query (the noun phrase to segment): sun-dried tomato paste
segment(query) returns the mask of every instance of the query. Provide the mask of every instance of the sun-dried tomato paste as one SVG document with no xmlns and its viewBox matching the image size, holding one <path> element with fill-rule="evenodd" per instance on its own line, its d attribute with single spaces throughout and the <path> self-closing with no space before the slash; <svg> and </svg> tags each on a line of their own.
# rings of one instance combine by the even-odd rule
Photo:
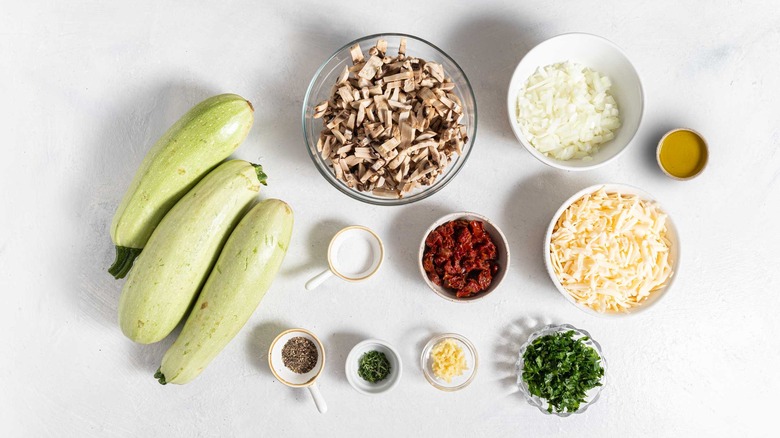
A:
<svg viewBox="0 0 780 438">
<path fill-rule="evenodd" d="M 456 220 L 443 224 L 431 232 L 426 238 L 423 259 L 423 267 L 429 278 L 434 284 L 453 289 L 459 298 L 469 297 L 487 289 L 490 285 L 494 276 L 498 271 L 496 246 L 481 221 Z"/>
</svg>

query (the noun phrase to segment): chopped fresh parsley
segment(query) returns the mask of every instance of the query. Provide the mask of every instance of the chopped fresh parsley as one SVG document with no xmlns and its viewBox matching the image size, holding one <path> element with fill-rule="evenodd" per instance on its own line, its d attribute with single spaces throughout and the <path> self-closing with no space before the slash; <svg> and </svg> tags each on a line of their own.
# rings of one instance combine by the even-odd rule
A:
<svg viewBox="0 0 780 438">
<path fill-rule="evenodd" d="M 375 383 L 385 379 L 389 375 L 391 368 L 390 362 L 386 357 L 384 353 L 376 351 L 369 351 L 361 356 L 359 362 L 358 375 L 368 382 Z"/>
<path fill-rule="evenodd" d="M 575 412 L 585 400 L 586 393 L 594 387 L 601 386 L 600 382 L 604 374 L 599 355 L 595 350 L 584 343 L 589 338 L 585 337 L 574 339 L 575 332 L 570 330 L 564 333 L 556 333 L 537 338 L 528 347 L 523 355 L 524 367 L 522 377 L 528 386 L 530 393 L 547 401 L 547 411 L 551 413 L 554 408 L 556 412 Z"/>
</svg>

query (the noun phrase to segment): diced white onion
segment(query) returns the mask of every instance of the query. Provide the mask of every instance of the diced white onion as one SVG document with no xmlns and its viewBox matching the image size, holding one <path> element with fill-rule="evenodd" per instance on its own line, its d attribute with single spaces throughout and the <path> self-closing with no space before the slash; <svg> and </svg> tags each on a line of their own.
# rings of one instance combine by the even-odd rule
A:
<svg viewBox="0 0 780 438">
<path fill-rule="evenodd" d="M 578 159 L 588 159 L 597 152 L 600 145 L 613 139 L 616 131 L 621 125 L 617 103 L 609 91 L 612 84 L 609 78 L 581 65 L 568 61 L 539 68 L 528 80 L 518 96 L 517 109 L 517 119 L 523 133 L 530 144 L 545 155 L 561 160 Z"/>
</svg>

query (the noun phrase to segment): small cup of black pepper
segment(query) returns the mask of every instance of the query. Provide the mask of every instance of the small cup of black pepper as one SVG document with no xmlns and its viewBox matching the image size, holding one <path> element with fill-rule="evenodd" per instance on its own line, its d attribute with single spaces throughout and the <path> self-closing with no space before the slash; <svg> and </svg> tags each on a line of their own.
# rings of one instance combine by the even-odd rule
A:
<svg viewBox="0 0 780 438">
<path fill-rule="evenodd" d="M 303 329 L 291 329 L 280 333 L 271 344 L 268 354 L 269 367 L 277 380 L 290 387 L 304 387 L 309 390 L 319 411 L 323 414 L 328 409 L 315 381 L 324 369 L 325 357 L 324 347 L 321 342 L 313 333 Z"/>
</svg>

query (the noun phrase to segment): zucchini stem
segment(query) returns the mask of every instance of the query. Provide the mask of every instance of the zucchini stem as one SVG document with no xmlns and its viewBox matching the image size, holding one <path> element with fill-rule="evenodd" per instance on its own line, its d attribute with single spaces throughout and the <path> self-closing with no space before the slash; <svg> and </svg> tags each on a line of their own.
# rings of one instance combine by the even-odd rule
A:
<svg viewBox="0 0 780 438">
<path fill-rule="evenodd" d="M 154 378 L 156 378 L 160 384 L 165 385 L 167 384 L 164 374 L 162 373 L 160 368 L 158 368 L 158 369 L 154 375 Z"/>
<path fill-rule="evenodd" d="M 116 246 L 116 257 L 114 263 L 107 271 L 117 279 L 124 278 L 127 274 L 132 266 L 137 256 L 141 253 L 142 249 L 133 248 L 118 246 Z"/>
<path fill-rule="evenodd" d="M 260 183 L 267 186 L 267 174 L 264 173 L 262 165 L 252 163 L 252 165 L 255 169 L 258 179 Z"/>
</svg>

